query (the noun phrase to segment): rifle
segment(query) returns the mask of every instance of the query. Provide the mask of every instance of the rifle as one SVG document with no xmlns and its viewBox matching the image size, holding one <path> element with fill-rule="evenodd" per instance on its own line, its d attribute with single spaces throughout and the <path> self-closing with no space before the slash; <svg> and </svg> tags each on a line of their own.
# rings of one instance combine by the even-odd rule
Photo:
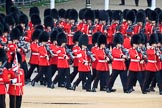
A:
<svg viewBox="0 0 162 108">
<path fill-rule="evenodd" d="M 86 51 L 87 55 L 90 57 L 93 62 L 96 60 L 96 59 L 91 51 L 87 48 Z"/>
<path fill-rule="evenodd" d="M 66 45 L 65 47 L 67 55 L 68 54 L 72 60 L 75 58 L 71 49 L 69 49 Z"/>
<path fill-rule="evenodd" d="M 110 52 L 109 48 L 104 48 L 105 53 L 110 59 L 111 61 L 113 58 L 111 51 Z"/>
<path fill-rule="evenodd" d="M 130 54 L 129 56 L 129 53 L 126 48 L 125 49 L 123 45 L 121 48 L 121 49 L 125 56 L 126 55 L 129 59 Z"/>
<path fill-rule="evenodd" d="M 49 44 L 45 44 L 45 49 L 46 47 L 47 52 L 49 52 L 52 57 L 54 54 L 53 50 L 51 50 Z"/>
</svg>

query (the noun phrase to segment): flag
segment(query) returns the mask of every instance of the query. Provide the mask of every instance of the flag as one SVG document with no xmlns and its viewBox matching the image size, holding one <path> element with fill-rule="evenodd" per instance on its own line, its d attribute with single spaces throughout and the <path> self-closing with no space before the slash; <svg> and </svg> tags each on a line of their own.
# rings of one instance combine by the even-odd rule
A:
<svg viewBox="0 0 162 108">
<path fill-rule="evenodd" d="M 15 72 L 19 71 L 18 70 L 18 62 L 17 53 L 15 53 L 14 59 L 12 65 L 12 70 Z"/>
</svg>

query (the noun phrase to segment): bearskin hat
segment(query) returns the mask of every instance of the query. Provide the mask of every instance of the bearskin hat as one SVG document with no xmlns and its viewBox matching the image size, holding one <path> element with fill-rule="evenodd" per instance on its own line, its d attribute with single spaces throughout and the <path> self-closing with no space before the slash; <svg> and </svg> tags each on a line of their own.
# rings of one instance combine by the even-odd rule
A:
<svg viewBox="0 0 162 108">
<path fill-rule="evenodd" d="M 51 34 L 50 33 L 50 38 L 51 42 L 56 41 L 57 35 L 59 32 L 57 30 L 53 30 Z"/>
<path fill-rule="evenodd" d="M 66 10 L 62 8 L 63 9 L 59 9 L 58 12 L 60 18 L 65 18 Z"/>
<path fill-rule="evenodd" d="M 85 10 L 86 12 L 87 8 L 82 8 L 84 9 L 80 9 L 79 12 L 79 19 L 81 20 L 85 19 Z"/>
<path fill-rule="evenodd" d="M 107 10 L 107 11 L 109 18 L 110 22 L 112 19 L 112 14 L 113 16 L 112 10 Z"/>
<path fill-rule="evenodd" d="M 92 43 L 94 44 L 98 42 L 98 37 L 103 33 L 99 32 L 95 32 L 92 36 Z"/>
<path fill-rule="evenodd" d="M 159 23 L 161 23 L 162 21 L 162 11 L 159 15 Z"/>
<path fill-rule="evenodd" d="M 13 17 L 14 16 L 9 15 L 5 17 L 5 21 L 10 27 L 10 25 L 14 26 L 15 25 L 15 21 Z"/>
<path fill-rule="evenodd" d="M 39 8 L 37 7 L 31 7 L 29 11 L 29 16 L 31 17 L 33 15 L 38 15 L 39 17 L 40 13 Z"/>
<path fill-rule="evenodd" d="M 147 36 L 143 33 L 139 33 L 140 37 L 140 43 L 146 45 L 147 41 Z"/>
<path fill-rule="evenodd" d="M 4 18 L 6 17 L 0 16 L 0 23 L 5 24 L 5 19 Z"/>
<path fill-rule="evenodd" d="M 155 44 L 159 43 L 158 42 L 158 35 L 153 33 L 154 34 L 151 34 L 149 42 L 150 45 Z"/>
<path fill-rule="evenodd" d="M 19 9 L 15 6 L 11 6 L 13 7 L 10 7 L 9 12 L 9 14 L 13 13 L 14 14 L 20 14 L 20 13 Z"/>
<path fill-rule="evenodd" d="M 136 20 L 137 22 L 141 22 L 145 23 L 146 21 L 146 16 L 144 12 L 140 11 L 137 13 L 137 17 Z"/>
<path fill-rule="evenodd" d="M 98 40 L 98 46 L 100 47 L 101 44 L 105 44 L 106 46 L 107 42 L 106 37 L 104 34 L 100 34 L 102 35 L 99 35 L 97 42 Z"/>
<path fill-rule="evenodd" d="M 119 10 L 115 10 L 112 15 L 112 19 L 117 20 L 121 20 L 122 12 Z"/>
<path fill-rule="evenodd" d="M 151 11 L 150 16 L 150 20 L 153 21 L 157 21 L 158 17 L 158 15 L 155 11 Z"/>
<path fill-rule="evenodd" d="M 44 20 L 44 23 L 45 27 L 49 27 L 53 28 L 54 24 L 54 21 L 52 17 L 50 16 L 46 16 Z"/>
<path fill-rule="evenodd" d="M 73 9 L 71 9 L 69 13 L 69 19 L 71 20 L 72 19 L 76 21 L 78 20 L 78 14 L 77 10 Z"/>
<path fill-rule="evenodd" d="M 104 10 L 100 10 L 99 13 L 99 19 L 103 21 L 103 20 L 107 22 L 108 20 L 108 13 Z"/>
<path fill-rule="evenodd" d="M 21 14 L 19 18 L 19 24 L 22 24 L 20 23 L 25 24 L 26 27 L 28 24 L 28 18 L 25 14 Z"/>
<path fill-rule="evenodd" d="M 19 18 L 20 14 L 16 14 L 12 13 L 13 14 L 9 14 L 14 18 L 16 25 L 19 24 Z"/>
<path fill-rule="evenodd" d="M 87 9 L 87 11 L 85 13 L 85 18 L 86 20 L 90 20 L 94 21 L 94 16 L 95 18 L 94 13 L 91 9 Z"/>
<path fill-rule="evenodd" d="M 33 41 L 40 38 L 39 37 L 39 36 L 42 31 L 43 30 L 37 29 L 36 28 L 32 35 L 32 41 Z"/>
<path fill-rule="evenodd" d="M 116 33 L 114 37 L 113 44 L 115 45 L 119 44 L 123 44 L 124 38 L 123 40 L 123 35 L 120 33 Z"/>
<path fill-rule="evenodd" d="M 134 35 L 133 35 L 131 39 L 131 44 L 133 47 L 133 44 L 140 44 L 140 35 L 138 34 Z"/>
<path fill-rule="evenodd" d="M 39 42 L 48 42 L 49 38 L 49 33 L 45 31 L 42 31 L 39 36 Z"/>
<path fill-rule="evenodd" d="M 69 19 L 70 17 L 70 13 L 71 9 L 67 9 L 65 15 L 65 19 Z"/>
<path fill-rule="evenodd" d="M 34 28 L 36 29 L 40 29 L 39 30 L 43 31 L 44 29 L 43 25 L 38 25 Z"/>
<path fill-rule="evenodd" d="M 78 31 L 74 33 L 73 39 L 73 43 L 74 43 L 79 41 L 79 37 L 83 34 L 81 31 Z"/>
<path fill-rule="evenodd" d="M 9 31 L 9 27 L 8 24 L 4 24 L 4 31 L 2 32 L 7 33 L 5 32 L 9 33 L 10 29 Z"/>
<path fill-rule="evenodd" d="M 82 47 L 82 45 L 87 46 L 88 44 L 89 39 L 88 41 L 88 35 L 84 34 L 80 36 L 79 39 L 79 46 Z"/>
<path fill-rule="evenodd" d="M 161 33 L 157 33 L 158 37 L 158 42 L 162 44 L 162 34 Z"/>
<path fill-rule="evenodd" d="M 19 30 L 20 36 L 23 36 L 23 29 L 21 25 L 18 25 L 14 28 L 17 28 Z"/>
<path fill-rule="evenodd" d="M 39 15 L 32 15 L 31 17 L 31 21 L 33 25 L 40 25 L 41 24 L 41 20 Z"/>
<path fill-rule="evenodd" d="M 4 27 L 0 22 L 0 36 L 2 36 L 3 35 Z"/>
<path fill-rule="evenodd" d="M 2 48 L 0 48 L 0 62 L 2 62 L 2 63 L 7 60 L 7 58 L 5 50 Z"/>
<path fill-rule="evenodd" d="M 10 36 L 11 40 L 19 40 L 20 36 L 20 32 L 18 28 L 15 28 L 11 31 Z"/>
<path fill-rule="evenodd" d="M 51 10 L 52 9 L 48 8 L 44 10 L 44 19 L 46 16 L 50 16 L 51 14 Z"/>
<path fill-rule="evenodd" d="M 58 19 L 58 13 L 57 9 L 53 9 L 52 8 L 51 13 L 52 18 L 57 19 Z"/>
<path fill-rule="evenodd" d="M 134 11 L 130 10 L 131 11 L 128 11 L 126 18 L 126 20 L 128 20 L 132 21 L 133 24 L 135 21 L 135 15 Z"/>
<path fill-rule="evenodd" d="M 162 11 L 160 8 L 155 8 L 154 11 L 159 15 Z"/>
<path fill-rule="evenodd" d="M 127 14 L 129 11 L 129 9 L 124 9 L 123 12 L 123 19 L 126 19 L 127 15 Z"/>
<path fill-rule="evenodd" d="M 64 32 L 60 32 L 60 34 L 59 32 L 56 38 L 58 45 L 59 46 L 61 46 L 62 43 L 67 43 L 67 39 L 65 33 Z"/>
<path fill-rule="evenodd" d="M 93 10 L 95 19 L 99 19 L 99 10 Z"/>
</svg>

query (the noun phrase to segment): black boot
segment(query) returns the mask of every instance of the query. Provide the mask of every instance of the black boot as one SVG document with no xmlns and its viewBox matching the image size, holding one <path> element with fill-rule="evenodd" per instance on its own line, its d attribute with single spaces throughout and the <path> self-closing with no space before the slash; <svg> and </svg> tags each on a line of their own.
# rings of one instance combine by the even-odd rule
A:
<svg viewBox="0 0 162 108">
<path fill-rule="evenodd" d="M 31 84 L 34 88 L 35 84 L 35 80 L 32 80 L 31 83 Z"/>
</svg>

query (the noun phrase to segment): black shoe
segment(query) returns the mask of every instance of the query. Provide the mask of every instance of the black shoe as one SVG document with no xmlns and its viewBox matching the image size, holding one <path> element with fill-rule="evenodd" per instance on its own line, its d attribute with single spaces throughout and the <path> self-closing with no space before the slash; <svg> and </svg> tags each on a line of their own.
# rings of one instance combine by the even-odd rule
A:
<svg viewBox="0 0 162 108">
<path fill-rule="evenodd" d="M 92 88 L 92 92 L 96 92 L 96 89 L 94 88 Z"/>
<path fill-rule="evenodd" d="M 106 90 L 107 93 L 111 93 L 111 91 L 108 87 Z"/>
<path fill-rule="evenodd" d="M 151 92 L 155 92 L 155 90 L 152 86 L 150 89 Z"/>
<path fill-rule="evenodd" d="M 74 90 L 74 88 L 72 87 L 67 87 L 67 90 Z"/>
<path fill-rule="evenodd" d="M 135 5 L 138 6 L 138 4 Z"/>
<path fill-rule="evenodd" d="M 54 82 L 52 82 L 51 87 L 52 89 L 56 88 L 54 86 Z"/>
<path fill-rule="evenodd" d="M 150 89 L 146 89 L 145 92 L 150 92 Z"/>
<path fill-rule="evenodd" d="M 122 3 L 118 5 L 122 6 L 120 5 L 126 5 Z"/>
<path fill-rule="evenodd" d="M 106 91 L 106 88 L 100 88 L 100 91 Z"/>
<path fill-rule="evenodd" d="M 35 84 L 35 81 L 33 80 L 32 79 L 31 84 L 34 88 Z"/>
<path fill-rule="evenodd" d="M 132 92 L 131 88 L 130 90 L 127 90 L 126 93 L 131 93 Z"/>
<path fill-rule="evenodd" d="M 116 89 L 111 89 L 111 92 L 116 92 Z"/>
<path fill-rule="evenodd" d="M 124 89 L 123 92 L 126 93 L 127 93 L 127 89 Z"/>
<path fill-rule="evenodd" d="M 76 84 L 74 82 L 73 87 L 74 92 L 76 89 Z"/>
<path fill-rule="evenodd" d="M 48 85 L 47 88 L 49 88 L 53 89 L 52 84 L 50 85 Z"/>
<path fill-rule="evenodd" d="M 146 91 L 142 91 L 142 94 L 147 94 L 147 92 Z"/>
<path fill-rule="evenodd" d="M 162 95 L 162 91 L 158 93 L 160 94 L 161 95 Z"/>
<path fill-rule="evenodd" d="M 60 84 L 60 85 L 57 86 L 59 87 L 65 87 L 65 85 L 64 84 Z"/>
<path fill-rule="evenodd" d="M 87 89 L 86 92 L 92 92 L 92 90 L 91 89 Z"/>
</svg>

